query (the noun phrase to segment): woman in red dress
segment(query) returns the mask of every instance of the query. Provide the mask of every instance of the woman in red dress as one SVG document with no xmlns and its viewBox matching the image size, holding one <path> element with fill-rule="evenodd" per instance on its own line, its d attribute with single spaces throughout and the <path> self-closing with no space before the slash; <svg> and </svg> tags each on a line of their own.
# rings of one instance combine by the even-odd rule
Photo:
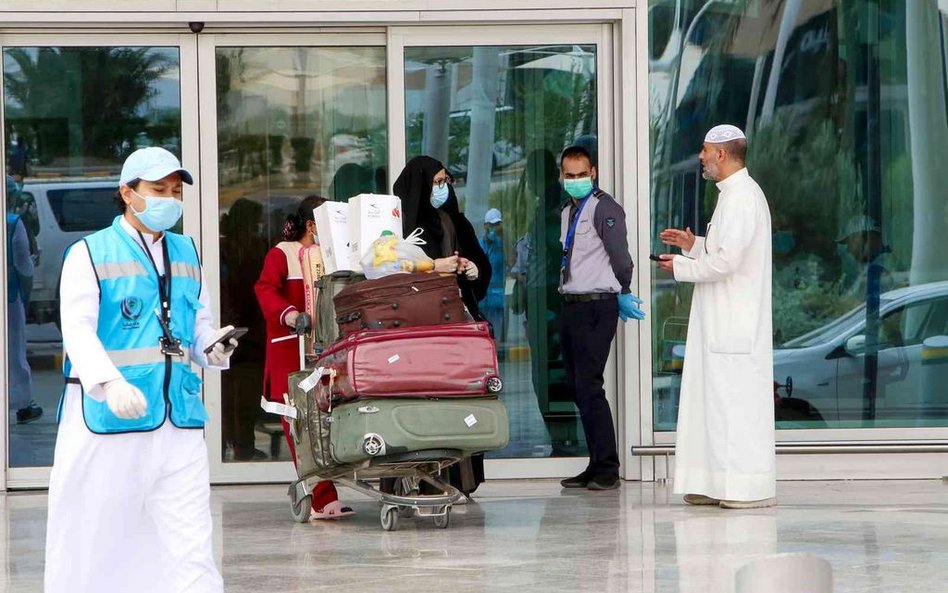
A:
<svg viewBox="0 0 948 593">
<path fill-rule="evenodd" d="M 326 199 L 311 195 L 302 201 L 296 213 L 287 218 L 283 231 L 285 241 L 278 244 L 267 253 L 260 276 L 254 288 L 267 328 L 267 343 L 264 373 L 264 395 L 268 400 L 283 403 L 283 396 L 288 390 L 288 374 L 299 370 L 299 342 L 295 339 L 297 325 L 304 313 L 304 286 L 299 254 L 300 249 L 313 245 L 315 233 L 314 209 Z M 336 519 L 353 513 L 351 508 L 340 503 L 334 484 L 327 480 L 317 484 L 313 491 L 311 519 Z M 281 417 L 282 423 L 291 455 L 295 462 L 295 450 L 286 419 Z"/>
</svg>

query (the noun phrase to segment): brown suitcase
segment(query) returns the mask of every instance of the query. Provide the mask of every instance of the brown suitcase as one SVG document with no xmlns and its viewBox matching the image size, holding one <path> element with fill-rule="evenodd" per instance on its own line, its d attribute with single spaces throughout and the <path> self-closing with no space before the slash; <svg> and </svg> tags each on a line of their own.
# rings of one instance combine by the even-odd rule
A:
<svg viewBox="0 0 948 593">
<path fill-rule="evenodd" d="M 368 280 L 346 287 L 334 297 L 336 319 L 342 336 L 363 330 L 400 328 L 451 323 L 463 323 L 473 321 L 462 300 L 455 274 L 413 273 L 409 274 L 396 274 L 373 280 Z"/>
</svg>

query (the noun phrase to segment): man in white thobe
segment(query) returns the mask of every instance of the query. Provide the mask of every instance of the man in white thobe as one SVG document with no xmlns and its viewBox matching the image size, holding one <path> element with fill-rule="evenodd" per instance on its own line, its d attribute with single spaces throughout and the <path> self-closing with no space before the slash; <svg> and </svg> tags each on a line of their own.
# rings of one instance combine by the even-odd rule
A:
<svg viewBox="0 0 948 593">
<path fill-rule="evenodd" d="M 44 592 L 54 593 L 223 593 L 223 584 L 213 556 L 207 447 L 201 426 L 178 424 L 181 418 L 207 417 L 198 393 L 181 400 L 186 381 L 165 379 L 164 394 L 136 388 L 137 377 L 174 376 L 169 369 L 190 360 L 206 369 L 225 370 L 237 341 L 229 340 L 230 350 L 220 340 L 232 327 L 215 330 L 206 281 L 199 266 L 190 267 L 171 257 L 170 244 L 194 244 L 187 238 L 167 231 L 177 223 L 182 211 L 182 184 L 194 181 L 175 156 L 158 147 L 137 150 L 124 163 L 120 180 L 121 215 L 112 223 L 112 235 L 96 233 L 71 246 L 64 260 L 61 287 L 61 323 L 68 375 L 60 406 L 59 425 L 49 491 Z M 167 333 L 193 339 L 187 351 L 173 355 L 174 345 L 155 339 L 155 346 L 116 350 L 107 328 L 129 340 L 148 330 L 150 319 L 179 319 Z M 94 257 L 103 243 L 91 240 L 106 235 L 141 255 L 136 259 L 98 264 Z M 154 302 L 181 312 L 181 317 L 168 317 L 125 299 L 119 312 L 113 304 L 120 296 L 155 292 Z M 184 283 L 199 283 L 199 293 L 186 309 L 180 308 Z M 160 349 L 160 361 L 145 363 L 135 360 Z M 133 427 L 108 433 L 101 431 L 124 421 Z M 119 288 L 124 275 L 135 280 L 124 285 L 137 291 L 126 293 Z M 140 418 L 154 418 L 153 426 L 134 425 Z M 105 401 L 109 416 L 94 404 Z M 118 316 L 124 320 L 120 325 L 107 323 Z M 188 404 L 173 407 L 172 400 Z M 199 383 L 186 389 L 199 390 Z"/>
<path fill-rule="evenodd" d="M 667 229 L 659 235 L 664 244 L 682 248 L 683 255 L 662 254 L 659 266 L 673 273 L 677 282 L 695 282 L 685 354 L 678 419 L 674 485 L 688 504 L 719 505 L 725 508 L 758 508 L 776 505 L 774 428 L 771 283 L 772 264 L 770 212 L 765 196 L 744 165 L 747 141 L 740 129 L 726 124 L 709 130 L 699 157 L 705 178 L 715 181 L 721 193 L 704 237 L 696 236 L 689 230 Z"/>
</svg>

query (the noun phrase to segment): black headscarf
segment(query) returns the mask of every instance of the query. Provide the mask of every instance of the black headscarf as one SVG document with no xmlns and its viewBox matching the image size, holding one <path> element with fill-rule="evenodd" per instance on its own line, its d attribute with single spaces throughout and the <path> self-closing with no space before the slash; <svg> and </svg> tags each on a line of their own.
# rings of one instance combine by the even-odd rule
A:
<svg viewBox="0 0 948 593">
<path fill-rule="evenodd" d="M 434 177 L 445 167 L 437 160 L 427 156 L 419 156 L 410 160 L 394 183 L 393 192 L 402 200 L 403 232 L 406 237 L 417 228 L 424 230 L 421 237 L 426 243 L 422 247 L 426 254 L 433 259 L 448 257 L 453 253 L 444 253 L 443 244 L 445 230 L 439 210 L 432 206 L 430 201 Z M 492 273 L 489 259 L 481 248 L 472 224 L 460 211 L 459 204 L 453 186 L 449 185 L 449 198 L 440 210 L 448 216 L 454 228 L 457 249 L 459 256 L 470 260 L 477 266 L 479 275 L 476 280 L 470 281 L 463 275 L 459 276 L 459 283 L 465 303 L 475 319 L 481 319 L 477 303 L 485 297 Z"/>
</svg>

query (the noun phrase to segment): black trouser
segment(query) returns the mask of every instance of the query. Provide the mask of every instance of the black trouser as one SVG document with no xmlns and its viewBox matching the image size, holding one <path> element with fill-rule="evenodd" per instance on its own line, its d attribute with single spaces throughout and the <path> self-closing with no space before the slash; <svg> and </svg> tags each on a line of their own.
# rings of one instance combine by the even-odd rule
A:
<svg viewBox="0 0 948 593">
<path fill-rule="evenodd" d="M 566 372 L 567 383 L 574 395 L 579 411 L 589 450 L 590 460 L 587 472 L 594 476 L 618 476 L 619 464 L 616 437 L 611 410 L 604 391 L 604 373 L 618 321 L 618 301 L 614 298 L 609 299 L 583 302 L 564 302 L 559 318 L 562 349 Z"/>
</svg>

